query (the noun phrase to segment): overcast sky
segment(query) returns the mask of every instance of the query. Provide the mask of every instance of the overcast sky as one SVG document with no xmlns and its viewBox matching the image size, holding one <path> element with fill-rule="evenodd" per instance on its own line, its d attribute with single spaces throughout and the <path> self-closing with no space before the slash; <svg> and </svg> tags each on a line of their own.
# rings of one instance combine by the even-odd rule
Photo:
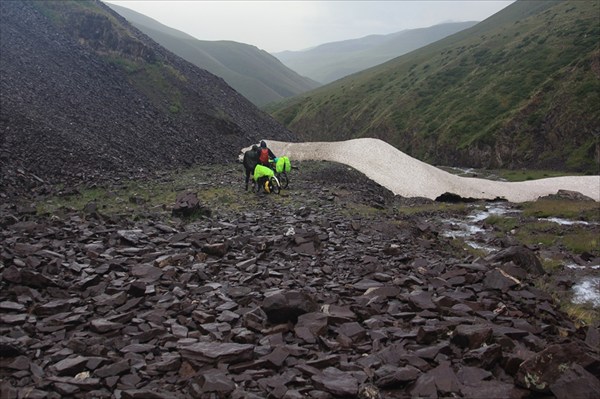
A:
<svg viewBox="0 0 600 399">
<path fill-rule="evenodd" d="M 445 22 L 482 21 L 515 1 L 476 0 L 466 1 L 435 0 L 419 1 L 296 1 L 287 0 L 273 1 L 139 0 L 103 0 L 131 9 L 154 19 L 165 25 L 189 34 L 201 40 L 231 40 L 256 46 L 271 53 L 286 50 L 301 50 L 325 43 L 363 37 L 372 34 L 388 34 L 403 30 L 430 26 Z"/>
</svg>

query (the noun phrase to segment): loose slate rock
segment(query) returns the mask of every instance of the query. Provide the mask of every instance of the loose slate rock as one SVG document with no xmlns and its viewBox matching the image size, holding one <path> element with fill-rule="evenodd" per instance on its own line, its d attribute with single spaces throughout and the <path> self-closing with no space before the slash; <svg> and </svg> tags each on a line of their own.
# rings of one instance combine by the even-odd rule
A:
<svg viewBox="0 0 600 399">
<path fill-rule="evenodd" d="M 600 392 L 600 380 L 578 364 L 574 364 L 563 372 L 557 380 L 550 383 L 550 391 L 559 399 L 582 398 L 595 398 Z"/>
<path fill-rule="evenodd" d="M 357 395 L 358 389 L 358 381 L 352 374 L 345 372 L 333 367 L 328 367 L 321 373 L 312 376 L 311 379 L 317 388 L 321 389 L 335 395 L 345 397 L 343 396 L 348 396 L 352 397 Z"/>
<path fill-rule="evenodd" d="M 460 325 L 455 329 L 451 342 L 463 348 L 474 349 L 478 348 L 490 339 L 493 331 L 491 327 L 484 325 Z"/>
<path fill-rule="evenodd" d="M 507 248 L 490 257 L 491 262 L 512 262 L 516 265 L 522 267 L 530 276 L 536 277 L 544 274 L 545 272 L 541 263 L 541 262 L 534 252 L 523 246 L 513 246 L 508 248 Z"/>
<path fill-rule="evenodd" d="M 531 358 L 522 363 L 518 371 L 516 378 L 517 383 L 521 386 L 534 391 L 544 393 L 551 393 L 551 384 L 556 383 L 570 367 L 570 365 L 579 365 L 583 367 L 594 367 L 597 371 L 600 364 L 600 359 L 592 356 L 575 343 L 551 345 Z M 573 374 L 578 372 L 574 371 L 569 375 L 568 379 L 578 379 L 580 376 Z"/>
<path fill-rule="evenodd" d="M 195 344 L 183 346 L 179 346 L 178 350 L 183 358 L 194 362 L 211 364 L 219 362 L 234 363 L 251 360 L 253 356 L 254 345 L 248 344 L 228 343 L 206 342 L 201 342 Z"/>
<path fill-rule="evenodd" d="M 279 291 L 265 297 L 261 306 L 271 323 L 281 323 L 289 321 L 295 323 L 300 315 L 317 310 L 317 304 L 313 297 L 307 293 L 297 290 Z"/>
<path fill-rule="evenodd" d="M 64 209 L 50 217 L 20 213 L 0 203 L 0 233 L 3 246 L 0 256 L 0 372 L 0 396 L 9 398 L 110 397 L 237 398 L 310 398 L 355 397 L 362 399 L 419 396 L 510 398 L 595 394 L 600 366 L 597 349 L 600 340 L 597 328 L 577 329 L 545 292 L 535 289 L 522 257 L 506 251 L 502 257 L 475 258 L 446 244 L 441 219 L 393 213 L 387 203 L 415 204 L 414 200 L 382 195 L 383 189 L 343 168 L 322 176 L 332 188 L 313 196 L 314 176 L 298 185 L 293 201 L 311 201 L 310 211 L 297 212 L 284 201 L 267 208 L 232 212 L 222 205 L 214 218 L 171 219 L 165 207 L 138 207 L 133 216 L 86 215 Z M 380 214 L 346 216 L 348 198 L 387 208 Z M 496 238 L 491 230 L 478 233 L 483 244 L 507 246 L 515 241 L 510 237 Z M 550 353 L 562 359 L 555 374 L 545 369 L 550 365 L 541 353 L 554 345 L 565 348 Z M 530 383 L 548 380 L 547 392 L 540 392 L 519 382 L 522 373 Z M 219 184 L 240 174 L 226 168 L 218 173 Z M 590 254 L 582 254 L 574 260 L 581 265 L 599 262 Z M 566 259 L 573 255 L 549 249 L 550 255 Z M 567 290 L 576 279 L 564 279 L 561 288 Z M 347 181 L 347 186 L 337 185 L 338 176 Z M 249 206 L 242 197 L 239 206 Z"/>
</svg>

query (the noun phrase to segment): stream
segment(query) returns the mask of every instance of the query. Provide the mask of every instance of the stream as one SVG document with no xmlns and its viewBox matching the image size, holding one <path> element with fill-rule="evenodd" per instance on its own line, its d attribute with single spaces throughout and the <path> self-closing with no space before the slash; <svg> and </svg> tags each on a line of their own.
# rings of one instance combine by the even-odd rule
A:
<svg viewBox="0 0 600 399">
<path fill-rule="evenodd" d="M 491 216 L 515 217 L 519 215 L 520 211 L 511 208 L 509 203 L 503 202 L 487 203 L 485 209 L 475 208 L 464 218 L 452 218 L 444 221 L 444 229 L 442 236 L 450 238 L 460 238 L 471 247 L 483 251 L 488 255 L 500 250 L 500 248 L 492 244 L 494 238 L 493 229 L 485 225 L 484 221 Z M 583 266 L 572 262 L 566 262 L 562 265 L 563 271 L 568 271 L 573 283 L 571 287 L 572 295 L 571 301 L 576 304 L 590 304 L 595 308 L 600 308 L 600 265 Z M 539 220 L 556 223 L 562 225 L 570 225 L 579 224 L 590 225 L 588 222 L 556 218 L 544 218 Z"/>
</svg>

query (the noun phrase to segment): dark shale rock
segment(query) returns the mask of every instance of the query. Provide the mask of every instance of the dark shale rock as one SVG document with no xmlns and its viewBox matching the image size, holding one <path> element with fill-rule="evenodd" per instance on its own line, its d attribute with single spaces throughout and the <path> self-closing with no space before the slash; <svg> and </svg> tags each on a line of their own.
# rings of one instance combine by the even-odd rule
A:
<svg viewBox="0 0 600 399">
<path fill-rule="evenodd" d="M 598 390 L 598 327 L 576 328 L 547 295 L 532 285 L 533 275 L 513 258 L 478 258 L 448 249 L 447 238 L 435 233 L 442 230 L 436 216 L 431 219 L 390 214 L 348 217 L 342 207 L 346 195 L 366 195 L 364 204 L 381 203 L 375 197 L 383 194 L 360 176 L 352 174 L 343 190 L 330 178 L 348 176 L 347 168 L 330 166 L 335 173 L 325 174 L 336 193 L 332 202 L 330 192 L 312 195 L 313 177 L 288 195 L 310 202 L 310 210 L 298 210 L 283 203 L 264 204 L 268 209 L 222 210 L 213 218 L 171 219 L 165 207 L 164 218 L 153 219 L 81 214 L 72 209 L 50 217 L 9 213 L 0 203 L 0 220 L 13 220 L 0 228 L 0 394 L 3 398 L 120 397 L 139 398 L 309 398 L 466 397 L 503 398 L 588 396 Z M 233 187 L 240 174 L 219 169 L 218 180 L 230 178 Z M 532 386 L 546 383 L 542 390 Z"/>
<path fill-rule="evenodd" d="M 314 299 L 308 293 L 291 289 L 290 291 L 279 291 L 269 294 L 265 297 L 261 306 L 271 323 L 280 323 L 290 321 L 295 323 L 300 315 L 307 313 L 313 312 L 317 309 L 317 305 Z"/>
<path fill-rule="evenodd" d="M 190 192 L 182 192 L 177 194 L 175 203 L 172 209 L 172 215 L 179 217 L 189 217 L 196 214 L 204 216 L 210 216 L 211 212 L 210 210 L 202 206 L 201 206 L 200 202 L 196 193 Z"/>
<path fill-rule="evenodd" d="M 195 381 L 201 389 L 201 396 L 213 392 L 220 397 L 225 397 L 235 390 L 236 386 L 234 382 L 227 375 L 224 371 L 216 369 L 211 369 L 209 370 L 204 370 L 200 376 Z"/>
<path fill-rule="evenodd" d="M 332 367 L 328 367 L 322 372 L 311 377 L 312 380 L 316 387 L 337 396 L 356 396 L 358 392 L 358 380 L 349 373 L 341 371 L 339 369 Z"/>
<path fill-rule="evenodd" d="M 327 331 L 328 325 L 328 317 L 326 314 L 319 312 L 314 312 L 308 313 L 299 316 L 296 324 L 294 328 L 294 331 L 297 337 L 308 343 L 315 343 L 318 337 L 322 335 Z"/>
<path fill-rule="evenodd" d="M 495 289 L 503 291 L 506 291 L 522 283 L 521 281 L 499 268 L 497 268 L 486 273 L 484 281 L 484 286 L 489 289 Z"/>
<path fill-rule="evenodd" d="M 538 199 L 560 200 L 583 201 L 594 201 L 593 199 L 582 194 L 578 192 L 569 190 L 564 190 L 560 189 L 562 190 L 558 190 L 556 194 L 550 194 L 546 196 L 541 197 Z"/>
<path fill-rule="evenodd" d="M 421 371 L 414 367 L 410 366 L 407 366 L 399 368 L 394 367 L 392 368 L 376 380 L 376 386 L 383 388 L 394 388 L 402 386 L 417 379 L 420 375 Z M 376 373 L 381 375 L 384 371 Z M 383 369 L 383 367 L 379 369 Z"/>
<path fill-rule="evenodd" d="M 463 348 L 474 349 L 478 348 L 492 337 L 492 328 L 486 325 L 459 325 L 454 331 L 451 342 Z"/>
<path fill-rule="evenodd" d="M 577 365 L 587 370 L 591 370 L 597 373 L 600 369 L 600 358 L 589 353 L 581 346 L 573 342 L 565 344 L 558 344 L 552 345 L 543 350 L 521 364 L 516 377 L 516 381 L 520 386 L 537 392 L 546 393 L 551 393 L 551 385 L 557 383 L 557 391 L 562 391 L 565 381 L 582 379 L 582 381 L 587 381 L 593 385 L 597 384 L 592 380 L 588 380 L 578 367 L 571 371 L 572 367 Z M 568 375 L 563 378 L 566 372 L 569 371 Z"/>
<path fill-rule="evenodd" d="M 587 398 L 591 399 L 596 397 L 600 391 L 600 381 L 597 376 L 595 376 L 578 364 L 573 364 L 564 370 L 557 380 L 550 382 L 549 389 L 555 395 L 557 399 L 578 398 Z"/>
<path fill-rule="evenodd" d="M 178 350 L 183 358 L 192 362 L 211 364 L 221 362 L 234 363 L 252 359 L 254 346 L 249 344 L 227 343 L 221 343 L 199 342 L 199 343 L 183 346 L 179 346 Z"/>
<path fill-rule="evenodd" d="M 512 262 L 523 269 L 532 276 L 539 276 L 545 273 L 540 260 L 533 251 L 523 246 L 514 246 L 505 249 L 490 257 L 491 262 Z"/>
<path fill-rule="evenodd" d="M 465 385 L 462 389 L 462 394 L 468 398 L 487 398 L 510 399 L 523 399 L 529 397 L 528 391 L 515 387 L 513 384 L 495 380 L 491 381 L 481 381 L 474 385 Z"/>
<path fill-rule="evenodd" d="M 206 244 L 202 246 L 202 251 L 210 255 L 218 256 L 221 257 L 225 256 L 229 248 L 229 244 L 227 242 L 223 243 Z"/>
</svg>

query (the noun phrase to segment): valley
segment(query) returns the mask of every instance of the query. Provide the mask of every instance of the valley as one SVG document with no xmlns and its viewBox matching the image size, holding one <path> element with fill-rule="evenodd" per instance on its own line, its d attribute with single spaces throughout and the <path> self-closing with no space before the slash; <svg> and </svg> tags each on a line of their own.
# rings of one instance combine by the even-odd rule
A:
<svg viewBox="0 0 600 399">
<path fill-rule="evenodd" d="M 600 177 L 598 173 L 598 74 L 597 27 L 590 23 L 598 2 L 517 2 L 490 19 L 406 55 L 269 108 L 279 122 L 220 78 L 165 49 L 100 1 L 25 1 L 0 1 L 0 398 L 111 398 L 362 399 L 429 397 L 554 398 L 594 397 L 600 390 L 600 268 Z M 277 154 L 291 157 L 290 188 L 275 196 L 246 191 L 239 150 L 264 138 Z M 244 53 L 248 46 L 229 46 Z M 444 165 L 453 175 L 431 165 Z"/>
</svg>

